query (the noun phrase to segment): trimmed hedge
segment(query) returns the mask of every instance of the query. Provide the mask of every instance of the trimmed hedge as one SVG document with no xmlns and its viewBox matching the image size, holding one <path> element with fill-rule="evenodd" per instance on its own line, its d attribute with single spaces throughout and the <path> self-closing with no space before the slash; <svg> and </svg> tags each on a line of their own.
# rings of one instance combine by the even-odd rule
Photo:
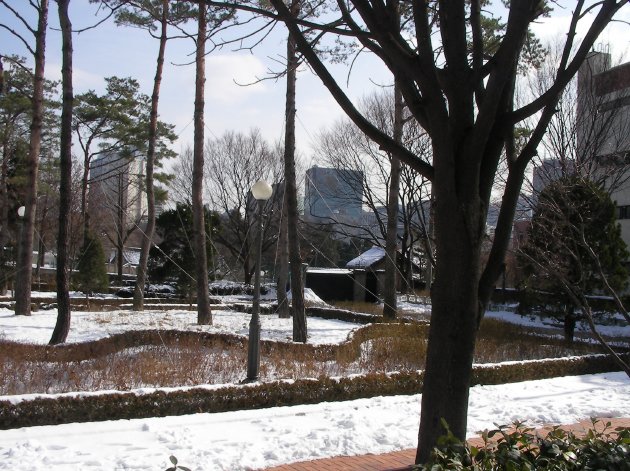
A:
<svg viewBox="0 0 630 471">
<path fill-rule="evenodd" d="M 157 417 L 198 413 L 204 412 L 209 413 L 335 401 L 341 401 L 387 395 L 403 395 L 420 393 L 422 389 L 422 372 L 359 375 L 347 378 L 329 378 L 282 381 L 215 388 L 196 388 L 172 391 L 158 390 L 147 394 L 123 393 L 111 393 L 74 396 L 64 395 L 52 398 L 42 397 L 15 403 L 0 400 L 0 429 L 7 429 L 20 427 L 78 422 Z M 550 360 L 538 360 L 507 364 L 474 366 L 471 384 L 494 384 L 547 378 L 566 375 L 599 373 L 619 370 L 611 357 L 601 355 Z"/>
</svg>

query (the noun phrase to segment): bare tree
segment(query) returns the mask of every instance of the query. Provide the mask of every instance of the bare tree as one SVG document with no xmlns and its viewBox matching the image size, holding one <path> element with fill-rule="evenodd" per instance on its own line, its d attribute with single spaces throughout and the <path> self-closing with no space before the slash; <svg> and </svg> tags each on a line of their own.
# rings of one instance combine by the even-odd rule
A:
<svg viewBox="0 0 630 471">
<path fill-rule="evenodd" d="M 536 181 L 532 182 L 534 193 L 540 192 L 544 185 L 559 178 L 575 175 L 579 175 L 604 187 L 612 194 L 624 187 L 630 177 L 629 164 L 625 156 L 629 146 L 626 136 L 630 135 L 630 120 L 607 94 L 600 92 L 596 76 L 611 68 L 611 55 L 606 52 L 591 52 L 580 69 L 578 77 L 570 82 L 562 93 L 557 105 L 557 112 L 552 118 L 542 143 L 543 152 L 534 162 L 537 168 L 535 175 Z M 550 86 L 554 79 L 554 65 L 558 62 L 561 51 L 561 45 L 555 43 L 550 46 L 550 52 L 546 60 L 533 76 L 529 86 L 533 93 L 539 94 Z"/>
<path fill-rule="evenodd" d="M 140 232 L 141 223 L 147 217 L 143 194 L 143 159 L 123 154 L 106 155 L 98 161 L 100 168 L 92 167 L 90 183 L 90 210 L 93 229 L 107 238 L 110 244 L 116 251 L 118 282 L 122 283 L 125 249 L 131 236 Z"/>
<path fill-rule="evenodd" d="M 250 283 L 253 274 L 255 262 L 255 251 L 254 242 L 256 222 L 256 213 L 250 191 L 253 184 L 259 180 L 266 180 L 273 183 L 281 181 L 283 169 L 281 155 L 266 142 L 258 129 L 252 129 L 247 133 L 227 132 L 215 139 L 206 141 L 205 196 L 212 209 L 219 213 L 220 225 L 215 240 L 227 250 L 233 260 L 241 266 L 244 281 Z M 277 239 L 278 223 L 282 207 L 283 185 L 276 183 L 272 198 L 267 202 L 263 213 L 266 217 L 263 238 L 263 252 L 275 245 Z"/>
<path fill-rule="evenodd" d="M 412 286 L 409 265 L 412 259 L 412 248 L 418 243 L 427 251 L 427 223 L 429 203 L 429 186 L 427 180 L 420 176 L 407 165 L 402 164 L 399 173 L 400 184 L 393 184 L 392 166 L 396 167 L 396 159 L 389 153 L 384 151 L 348 120 L 341 120 L 330 129 L 319 134 L 317 155 L 331 167 L 338 170 L 337 176 L 348 188 L 361 188 L 363 205 L 369 209 L 368 221 L 349 219 L 330 211 L 325 218 L 317 217 L 318 223 L 327 225 L 341 237 L 348 236 L 363 239 L 375 245 L 385 247 L 389 220 L 395 227 L 396 243 L 405 261 L 404 266 L 396 266 L 396 272 L 407 282 L 402 284 L 403 290 Z M 382 129 L 399 139 L 405 145 L 413 148 L 416 153 L 428 161 L 431 157 L 430 143 L 425 133 L 415 125 L 400 103 L 396 106 L 393 94 L 389 92 L 363 98 L 361 109 Z M 355 194 L 344 195 L 337 192 L 333 195 L 321 194 L 322 199 L 332 195 L 335 199 L 356 198 Z M 388 199 L 396 202 L 396 216 L 389 217 L 387 211 L 392 209 Z M 395 196 L 388 196 L 388 191 L 397 187 Z M 307 202 L 305 210 L 307 217 L 312 210 Z M 314 189 L 315 192 L 324 192 L 324 189 Z M 397 123 L 403 126 L 397 130 Z"/>
<path fill-rule="evenodd" d="M 476 334 L 497 279 L 502 270 L 524 174 L 543 136 L 561 92 L 574 75 L 602 30 L 627 2 L 608 0 L 594 4 L 576 3 L 567 32 L 567 42 L 552 85 L 544 93 L 517 109 L 514 99 L 516 77 L 519 72 L 519 59 L 528 55 L 529 25 L 547 13 L 552 5 L 534 0 L 516 0 L 509 3 L 503 27 L 488 38 L 483 29 L 484 20 L 481 1 L 462 2 L 442 1 L 413 3 L 402 23 L 412 24 L 411 34 L 399 27 L 395 2 L 352 0 L 348 3 L 337 2 L 324 22 L 308 22 L 309 31 L 318 28 L 317 44 L 327 34 L 351 38 L 379 58 L 399 82 L 404 99 L 413 117 L 432 139 L 433 161 L 429 163 L 382 131 L 356 108 L 319 56 L 314 43 L 303 35 L 304 21 L 294 15 L 282 0 L 269 0 L 296 41 L 298 49 L 344 111 L 364 133 L 431 181 L 435 204 L 433 223 L 437 250 L 435 282 L 432 287 L 433 310 L 424 380 L 417 461 L 424 462 L 443 431 L 442 418 L 456 436 L 465 439 L 469 389 Z M 501 155 L 506 148 L 509 171 L 492 248 L 486 261 L 481 258 L 487 212 Z M 535 114 L 539 121 L 520 152 L 516 152 L 514 127 Z M 580 45 L 573 54 L 576 29 L 588 12 L 593 20 L 587 28 Z"/>
<path fill-rule="evenodd" d="M 398 224 L 400 180 L 401 164 L 398 158 L 394 156 L 390 156 L 390 173 L 387 200 L 387 220 L 385 249 L 386 255 L 383 317 L 387 319 L 395 319 L 397 308 L 397 268 Z M 403 102 L 399 87 L 395 85 L 394 97 L 393 138 L 398 142 L 402 142 L 404 121 L 403 123 Z"/>
</svg>

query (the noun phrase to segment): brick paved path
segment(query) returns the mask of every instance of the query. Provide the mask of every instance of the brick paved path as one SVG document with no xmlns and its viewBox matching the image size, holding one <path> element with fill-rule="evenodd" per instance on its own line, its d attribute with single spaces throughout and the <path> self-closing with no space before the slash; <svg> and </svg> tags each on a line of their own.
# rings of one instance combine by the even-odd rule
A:
<svg viewBox="0 0 630 471">
<path fill-rule="evenodd" d="M 354 456 L 346 456 L 295 463 L 268 468 L 264 471 L 396 471 L 408 470 L 414 462 L 416 449 L 408 449 L 401 451 L 378 455 L 373 454 Z M 577 434 L 591 428 L 591 420 L 584 420 L 575 424 L 563 425 L 562 429 L 571 430 Z M 602 418 L 601 423 L 611 422 L 612 429 L 620 427 L 630 428 L 630 418 Z M 483 443 L 480 438 L 472 438 L 467 442 L 479 445 Z M 537 429 L 543 434 L 553 426 L 547 426 Z"/>
</svg>

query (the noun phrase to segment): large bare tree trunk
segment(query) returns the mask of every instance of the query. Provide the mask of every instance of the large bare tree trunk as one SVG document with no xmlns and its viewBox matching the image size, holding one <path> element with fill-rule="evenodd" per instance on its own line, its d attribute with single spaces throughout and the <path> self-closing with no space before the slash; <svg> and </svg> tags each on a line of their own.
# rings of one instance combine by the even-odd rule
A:
<svg viewBox="0 0 630 471">
<path fill-rule="evenodd" d="M 417 462 L 426 462 L 429 452 L 439 436 L 445 433 L 440 420 L 445 420 L 456 437 L 465 437 L 466 433 L 468 395 L 472 363 L 480 306 L 478 297 L 480 249 L 481 234 L 471 237 L 457 197 L 443 190 L 436 195 L 442 210 L 436 214 L 435 224 L 437 247 L 436 281 L 432 289 L 432 311 L 423 390 Z M 481 219 L 478 210 L 476 215 L 470 214 L 470 219 Z"/>
<path fill-rule="evenodd" d="M 288 240 L 288 225 L 286 195 L 286 184 L 282 186 L 283 192 L 282 201 L 283 201 L 281 214 L 280 231 L 278 241 L 278 267 L 277 290 L 278 313 L 280 318 L 289 318 L 290 314 L 289 303 L 287 295 L 287 287 L 289 267 Z"/>
<path fill-rule="evenodd" d="M 396 297 L 397 285 L 397 254 L 399 198 L 401 163 L 396 156 L 392 155 L 390 160 L 391 166 L 389 186 L 388 190 L 387 209 L 386 254 L 385 271 L 383 316 L 387 319 L 395 319 L 397 311 L 397 301 Z M 398 86 L 394 86 L 394 111 L 393 134 L 394 139 L 398 142 L 402 142 L 403 120 L 403 104 L 402 95 Z"/>
<path fill-rule="evenodd" d="M 25 214 L 19 242 L 19 257 L 17 261 L 17 269 L 15 287 L 15 315 L 31 315 L 31 293 L 33 242 L 37 196 L 37 187 L 39 156 L 41 145 L 41 135 L 42 131 L 44 80 L 46 33 L 48 14 L 48 0 L 40 0 L 38 24 L 35 34 L 36 43 L 35 50 L 35 67 L 32 106 L 32 120 L 30 131 L 29 149 L 25 164 L 26 172 L 26 187 L 24 197 Z"/>
<path fill-rule="evenodd" d="M 194 124 L 193 170 L 192 193 L 192 198 L 194 250 L 196 261 L 198 324 L 212 324 L 212 316 L 209 301 L 208 267 L 206 249 L 204 212 L 202 196 L 203 182 L 204 148 L 204 118 L 205 60 L 205 47 L 207 28 L 206 7 L 204 3 L 199 3 L 198 28 L 196 58 L 196 78 Z"/>
<path fill-rule="evenodd" d="M 293 341 L 305 343 L 307 339 L 307 323 L 304 302 L 302 271 L 302 262 L 300 254 L 299 237 L 298 231 L 299 217 L 297 201 L 297 191 L 295 165 L 295 152 L 296 78 L 298 65 L 295 42 L 290 34 L 287 43 L 287 76 L 286 105 L 285 152 L 285 186 L 287 209 L 288 233 L 293 321 Z M 290 7 L 292 14 L 298 15 L 299 10 L 299 0 L 293 0 Z"/>
<path fill-rule="evenodd" d="M 70 271 L 68 250 L 69 246 L 72 185 L 72 123 L 73 101 L 72 62 L 73 55 L 72 34 L 72 26 L 69 18 L 68 11 L 70 0 L 57 0 L 59 18 L 62 34 L 62 105 L 60 147 L 60 192 L 57 249 L 57 263 L 56 274 L 58 315 L 56 324 L 49 343 L 54 345 L 65 342 L 70 328 L 71 312 L 69 293 L 69 277 Z"/>
<path fill-rule="evenodd" d="M 158 108 L 159 98 L 167 36 L 169 4 L 168 0 L 162 0 L 161 31 L 157 64 L 152 96 L 149 129 L 149 138 L 146 162 L 147 220 L 147 225 L 141 245 L 141 249 L 134 293 L 133 307 L 134 311 L 142 311 L 144 302 L 144 288 L 146 283 L 148 258 L 155 229 L 156 217 L 155 211 L 154 172 L 155 152 L 157 136 Z"/>
</svg>

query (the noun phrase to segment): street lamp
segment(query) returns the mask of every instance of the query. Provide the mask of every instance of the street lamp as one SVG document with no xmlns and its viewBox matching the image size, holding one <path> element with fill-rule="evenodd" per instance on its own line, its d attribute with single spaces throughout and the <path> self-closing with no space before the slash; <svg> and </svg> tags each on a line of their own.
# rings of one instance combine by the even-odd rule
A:
<svg viewBox="0 0 630 471">
<path fill-rule="evenodd" d="M 265 202 L 271 197 L 273 190 L 271 186 L 265 180 L 261 180 L 252 185 L 251 192 L 258 205 L 258 232 L 256 261 L 254 277 L 254 289 L 252 310 L 252 314 L 249 326 L 247 376 L 246 381 L 254 381 L 258 380 L 260 361 L 260 333 L 261 327 L 259 314 L 260 308 L 260 282 L 261 260 L 262 244 L 263 222 L 263 210 Z"/>
<path fill-rule="evenodd" d="M 22 244 L 23 230 L 25 211 L 26 210 L 25 206 L 21 206 L 17 209 L 18 223 L 18 230 L 16 246 L 17 246 L 16 261 L 16 268 L 19 269 L 22 251 Z M 13 282 L 13 296 L 16 297 L 16 279 Z"/>
</svg>

